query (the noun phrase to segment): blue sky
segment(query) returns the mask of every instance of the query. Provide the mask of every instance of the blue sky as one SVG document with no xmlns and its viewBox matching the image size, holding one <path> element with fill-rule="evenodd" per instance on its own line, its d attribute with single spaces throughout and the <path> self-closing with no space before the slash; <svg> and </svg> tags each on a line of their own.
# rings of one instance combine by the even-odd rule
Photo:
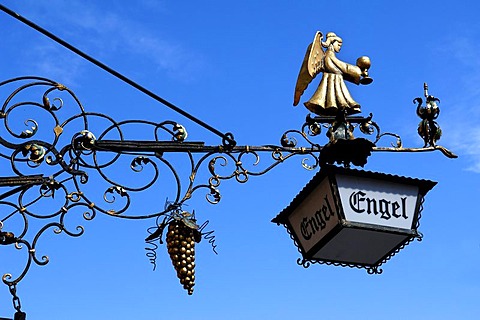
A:
<svg viewBox="0 0 480 320">
<path fill-rule="evenodd" d="M 383 131 L 401 134 L 405 147 L 420 147 L 424 144 L 416 132 L 418 121 L 412 99 L 423 95 L 423 82 L 429 83 L 430 93 L 441 99 L 439 123 L 444 133 L 439 143 L 459 155 L 457 160 L 448 159 L 439 152 L 414 154 L 374 153 L 364 169 L 439 181 L 437 186 L 427 195 L 420 228 L 425 240 L 411 244 L 383 266 L 383 275 L 370 276 L 363 270 L 316 265 L 306 269 L 295 264 L 299 254 L 284 229 L 270 222 L 316 173 L 302 169 L 300 157 L 293 158 L 262 177 L 253 177 L 245 184 L 225 180 L 221 185 L 222 201 L 211 206 L 199 192 L 184 209 L 195 211 L 200 221 L 210 220 L 208 227 L 215 231 L 218 256 L 205 241 L 198 246 L 195 294 L 189 297 L 180 286 L 164 246 L 159 247 L 155 272 L 144 253 L 146 230 L 155 221 L 127 221 L 98 214 L 92 221 L 77 220 L 85 227 L 85 234 L 78 238 L 48 233 L 37 249 L 51 258 L 48 266 L 33 266 L 17 290 L 29 319 L 283 319 L 317 317 L 328 319 L 476 319 L 478 315 L 480 248 L 478 205 L 480 162 L 480 136 L 476 127 L 479 117 L 480 77 L 478 4 L 471 1 L 368 1 L 191 1 L 177 2 L 145 0 L 129 3 L 118 1 L 36 1 L 1 1 L 6 6 L 42 26 L 221 131 L 233 132 L 239 145 L 278 144 L 284 131 L 301 128 L 308 111 L 302 106 L 292 107 L 294 85 L 305 51 L 316 31 L 335 32 L 344 39 L 339 58 L 352 64 L 361 55 L 371 56 L 370 76 L 375 80 L 370 86 L 349 86 L 353 96 L 361 105 L 364 116 L 371 112 Z M 187 127 L 190 141 L 204 141 L 209 145 L 220 145 L 220 139 L 1 12 L 0 16 L 1 52 L 1 81 L 18 76 L 35 75 L 52 79 L 72 89 L 88 111 L 106 113 L 115 119 L 175 120 Z M 145 193 L 133 211 L 150 212 L 162 210 L 171 180 Z M 14 272 L 25 256 L 2 246 L 0 273 Z M 0 318 L 13 314 L 8 287 L 0 287 Z M 1 175 L 13 175 L 8 164 L 2 158 Z M 270 154 L 261 154 L 260 166 L 271 164 Z M 115 168 L 111 173 L 127 181 L 131 177 Z M 24 129 L 23 121 L 31 115 L 25 111 L 17 128 Z M 0 88 L 1 101 L 10 93 Z M 144 133 L 133 130 L 132 135 L 142 138 Z M 104 191 L 93 187 L 91 192 L 102 195 Z M 321 144 L 328 142 L 323 136 L 315 138 Z M 380 141 L 386 147 L 391 141 Z"/>
</svg>

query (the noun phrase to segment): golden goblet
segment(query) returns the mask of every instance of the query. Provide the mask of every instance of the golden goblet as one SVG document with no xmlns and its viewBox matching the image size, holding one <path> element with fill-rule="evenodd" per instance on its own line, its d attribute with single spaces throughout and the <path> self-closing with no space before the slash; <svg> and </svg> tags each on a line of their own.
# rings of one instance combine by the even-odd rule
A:
<svg viewBox="0 0 480 320">
<path fill-rule="evenodd" d="M 362 80 L 361 78 L 360 83 L 365 85 L 369 84 L 373 82 L 373 79 L 369 77 L 368 72 L 369 67 L 370 69 L 371 63 L 370 58 L 367 56 L 361 56 L 363 57 L 359 57 L 356 61 L 356 65 L 361 69 Z"/>
</svg>

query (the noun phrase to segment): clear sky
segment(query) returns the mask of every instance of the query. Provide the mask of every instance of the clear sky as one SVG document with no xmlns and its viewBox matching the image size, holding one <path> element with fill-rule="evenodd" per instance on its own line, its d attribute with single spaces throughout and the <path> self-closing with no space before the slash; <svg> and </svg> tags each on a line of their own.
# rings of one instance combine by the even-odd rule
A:
<svg viewBox="0 0 480 320">
<path fill-rule="evenodd" d="M 428 82 L 430 93 L 441 99 L 438 121 L 444 133 L 439 143 L 459 155 L 457 160 L 448 159 L 439 152 L 410 154 L 374 152 L 364 169 L 438 181 L 438 185 L 427 195 L 420 228 L 425 240 L 412 243 L 383 266 L 383 275 L 368 275 L 364 270 L 318 265 L 305 269 L 295 262 L 300 256 L 284 229 L 270 222 L 316 173 L 301 168 L 302 157 L 294 157 L 262 177 L 251 176 L 245 185 L 229 179 L 220 185 L 222 200 L 215 206 L 205 201 L 204 192 L 197 192 L 184 209 L 195 212 L 199 221 L 209 221 L 208 229 L 214 230 L 218 256 L 206 241 L 198 244 L 195 293 L 189 297 L 179 284 L 164 245 L 157 250 L 157 266 L 154 272 L 145 253 L 146 228 L 155 224 L 155 220 L 141 221 L 124 220 L 99 214 L 91 221 L 84 221 L 79 213 L 72 225 L 82 224 L 86 233 L 77 238 L 47 233 L 38 243 L 38 256 L 49 255 L 50 262 L 45 266 L 33 265 L 17 290 L 28 319 L 70 320 L 83 319 L 309 319 L 479 319 L 480 259 L 479 211 L 480 135 L 476 127 L 479 118 L 480 39 L 479 3 L 472 1 L 156 1 L 5 0 L 1 3 L 40 25 L 223 132 L 233 132 L 239 145 L 279 145 L 281 134 L 290 129 L 300 129 L 308 112 L 303 106 L 292 107 L 294 85 L 306 49 L 316 31 L 335 32 L 344 39 L 339 58 L 352 64 L 361 55 L 371 56 L 370 76 L 375 80 L 370 86 L 349 85 L 352 95 L 362 106 L 363 115 L 373 114 L 382 131 L 400 134 L 405 147 L 421 147 L 423 142 L 416 132 L 418 121 L 412 99 L 423 96 L 423 82 Z M 158 122 L 174 119 L 188 128 L 188 141 L 204 141 L 209 145 L 219 145 L 222 139 L 168 109 L 0 11 L 0 81 L 23 75 L 35 75 L 53 79 L 74 91 L 87 111 L 105 113 L 117 120 L 142 119 Z M 162 211 L 173 179 L 168 177 L 145 194 L 133 209 L 140 214 Z M 25 254 L 4 246 L 0 250 L 0 274 L 15 273 L 18 264 L 24 266 Z M 14 313 L 8 288 L 0 285 L 0 317 L 10 317 Z M 113 177 L 136 183 L 127 165 L 111 170 Z M 105 189 L 93 173 L 90 192 L 100 199 Z M 23 121 L 35 115 L 23 110 L 14 127 L 24 131 Z M 0 176 L 13 175 L 8 162 L 1 157 Z M 259 167 L 272 164 L 271 154 L 261 154 Z M 150 139 L 152 134 L 131 130 L 135 139 Z M 198 179 L 208 179 L 208 168 L 204 166 Z M 321 145 L 328 141 L 323 134 L 314 140 Z M 11 91 L 0 88 L 2 102 Z M 93 123 L 92 127 L 102 131 L 106 123 Z M 186 167 L 179 156 L 178 172 Z M 378 146 L 388 146 L 392 141 L 381 140 Z"/>
</svg>

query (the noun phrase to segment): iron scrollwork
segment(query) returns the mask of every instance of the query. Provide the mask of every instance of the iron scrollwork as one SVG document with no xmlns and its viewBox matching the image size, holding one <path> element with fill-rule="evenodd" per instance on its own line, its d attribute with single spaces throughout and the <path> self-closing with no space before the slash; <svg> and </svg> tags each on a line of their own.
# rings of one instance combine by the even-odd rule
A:
<svg viewBox="0 0 480 320">
<path fill-rule="evenodd" d="M 74 92 L 65 86 L 49 79 L 38 77 L 21 77 L 0 82 L 0 89 L 14 87 L 3 102 L 0 111 L 1 130 L 0 139 L 0 159 L 9 166 L 12 176 L 0 177 L 0 186 L 9 188 L 0 195 L 0 204 L 3 208 L 0 229 L 0 245 L 13 245 L 27 254 L 25 266 L 19 275 L 5 274 L 2 279 L 7 286 L 14 287 L 24 278 L 32 264 L 43 266 L 49 263 L 48 255 L 38 256 L 38 244 L 43 235 L 51 230 L 56 234 L 62 233 L 72 237 L 80 237 L 84 232 L 84 227 L 76 222 L 75 215 L 86 221 L 93 220 L 98 213 L 125 219 L 155 219 L 153 232 L 160 230 L 159 236 L 146 238 L 149 244 L 161 239 L 163 228 L 183 211 L 182 206 L 196 194 L 202 191 L 208 203 L 215 204 L 221 201 L 221 181 L 232 180 L 245 184 L 253 176 L 261 176 L 294 156 L 303 155 L 302 165 L 305 169 L 314 170 L 320 167 L 328 155 L 323 150 L 328 146 L 351 140 L 356 128 L 364 135 L 372 138 L 366 142 L 368 157 L 371 151 L 427 151 L 440 150 L 449 157 L 456 157 L 453 153 L 435 144 L 436 139 L 429 133 L 428 138 L 430 145 L 415 149 L 404 149 L 399 135 L 382 132 L 370 113 L 367 118 L 345 114 L 334 116 L 308 116 L 300 130 L 288 130 L 281 136 L 280 145 L 248 146 L 237 146 L 231 134 L 218 146 L 207 146 L 202 142 L 187 142 L 187 128 L 174 121 L 157 122 L 145 120 L 132 120 L 116 121 L 108 115 L 86 111 Z M 169 200 L 169 205 L 158 209 L 158 202 L 153 209 L 132 210 L 136 196 L 153 187 L 156 191 L 166 189 L 164 198 Z M 386 136 L 394 137 L 397 141 L 389 147 L 377 147 L 380 139 Z M 365 164 L 352 158 L 333 159 L 344 166 Z M 259 166 L 261 153 L 270 153 L 271 163 L 263 167 Z M 128 139 L 132 133 L 150 134 L 151 140 L 138 140 Z M 431 118 L 422 118 L 430 132 L 439 126 Z M 326 132 L 327 144 L 323 146 L 315 141 L 322 131 Z M 146 252 L 153 265 L 156 258 L 155 246 Z M 216 248 L 211 232 L 201 231 L 202 235 Z M 179 172 L 176 163 L 181 157 L 183 172 Z M 40 97 L 39 101 L 29 100 L 30 96 Z M 309 261 L 299 261 L 301 265 L 308 266 Z M 46 222 L 35 230 L 38 221 Z M 21 119 L 26 114 L 38 116 Z M 136 179 L 121 179 L 127 175 Z M 98 187 L 103 188 L 103 193 L 98 194 Z"/>
<path fill-rule="evenodd" d="M 9 189 L 0 195 L 2 208 L 0 245 L 13 245 L 20 250 L 25 250 L 27 257 L 23 270 L 17 275 L 5 274 L 2 281 L 9 287 L 17 285 L 26 275 L 32 264 L 43 266 L 49 263 L 48 255 L 39 255 L 38 245 L 45 234 L 50 231 L 79 238 L 84 232 L 84 227 L 77 223 L 72 224 L 76 215 L 87 221 L 93 220 L 98 213 L 125 219 L 156 219 L 155 227 L 162 226 L 162 219 L 173 217 L 193 195 L 203 191 L 208 202 L 214 204 L 221 200 L 220 185 L 222 181 L 233 179 L 241 183 L 247 182 L 250 176 L 263 175 L 296 154 L 308 155 L 314 162 L 310 166 L 303 162 L 305 167 L 311 169 L 318 167 L 320 146 L 310 141 L 304 132 L 294 131 L 284 134 L 298 133 L 307 143 L 308 147 L 297 147 L 297 142 L 278 146 L 236 146 L 231 135 L 218 146 L 205 146 L 203 142 L 187 142 L 187 129 L 182 125 L 173 121 L 156 122 L 144 120 L 127 120 L 118 122 L 104 114 L 86 111 L 80 101 L 70 89 L 54 81 L 39 77 L 20 77 L 0 83 L 0 89 L 14 87 L 4 101 L 0 110 L 0 120 L 4 123 L 0 139 L 0 156 L 10 169 L 12 176 L 0 178 L 0 185 Z M 130 210 L 134 201 L 134 196 L 152 187 L 169 183 L 165 197 L 169 199 L 169 205 L 162 208 L 149 208 L 150 212 Z M 127 138 L 131 127 L 139 128 L 134 132 L 150 133 L 151 140 L 132 140 Z M 273 162 L 264 168 L 254 171 L 260 161 L 260 152 L 269 152 Z M 120 171 L 136 175 L 143 174 L 143 179 L 118 180 L 124 176 L 114 173 Z M 174 163 L 181 156 L 188 169 L 183 177 Z M 216 245 L 211 232 L 202 232 L 202 236 L 212 245 L 215 252 Z M 201 169 L 205 167 L 208 174 L 203 183 L 198 182 Z M 34 115 L 38 118 L 19 119 L 24 114 Z M 97 195 L 99 185 L 103 185 L 103 194 Z M 29 99 L 40 94 L 40 102 Z M 46 221 L 40 227 L 34 228 L 38 221 Z M 99 129 L 98 123 L 102 123 L 105 129 Z M 253 156 L 253 170 L 249 165 Z M 95 185 L 94 191 L 89 190 L 91 185 Z M 26 128 L 19 126 L 22 121 Z"/>
</svg>

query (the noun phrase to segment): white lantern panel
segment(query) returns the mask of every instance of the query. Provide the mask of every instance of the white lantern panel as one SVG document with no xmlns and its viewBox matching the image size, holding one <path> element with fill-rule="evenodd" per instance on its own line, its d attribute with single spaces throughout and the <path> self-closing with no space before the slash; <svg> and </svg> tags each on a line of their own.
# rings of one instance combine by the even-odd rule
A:
<svg viewBox="0 0 480 320">
<path fill-rule="evenodd" d="M 349 221 L 405 229 L 412 229 L 419 190 L 418 186 L 402 184 L 392 182 L 352 176 L 341 175 L 337 175 L 336 179 L 343 209 L 346 221 Z"/>
</svg>

